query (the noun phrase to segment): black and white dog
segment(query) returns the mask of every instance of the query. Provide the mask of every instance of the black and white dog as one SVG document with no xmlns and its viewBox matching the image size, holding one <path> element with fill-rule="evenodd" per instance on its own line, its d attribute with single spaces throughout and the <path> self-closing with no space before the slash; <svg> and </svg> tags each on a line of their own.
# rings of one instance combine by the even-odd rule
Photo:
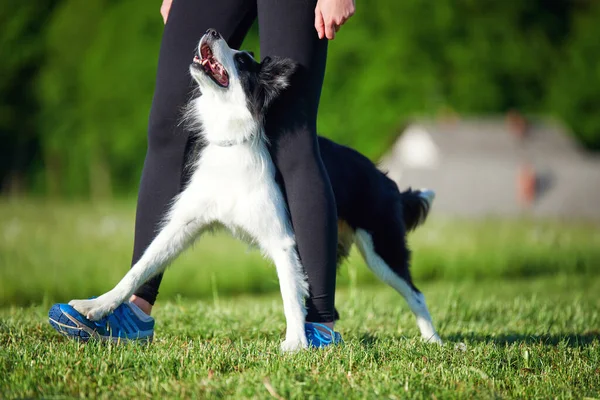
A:
<svg viewBox="0 0 600 400">
<path fill-rule="evenodd" d="M 210 29 L 202 38 L 190 70 L 202 94 L 191 101 L 188 113 L 204 143 L 204 147 L 195 159 L 189 183 L 175 200 L 161 230 L 140 259 L 112 290 L 94 299 L 74 300 L 68 303 L 91 320 L 97 320 L 108 314 L 132 295 L 137 288 L 151 277 L 163 271 L 171 261 L 204 232 L 216 226 L 223 226 L 234 234 L 255 244 L 274 262 L 279 280 L 287 327 L 286 337 L 280 348 L 286 352 L 308 347 L 304 331 L 305 315 L 304 301 L 307 294 L 307 282 L 296 251 L 296 244 L 284 197 L 276 181 L 276 171 L 269 153 L 263 125 L 264 116 L 270 104 L 288 85 L 296 66 L 291 60 L 267 58 L 259 65 L 248 52 L 232 50 L 216 31 Z M 434 196 L 432 191 L 408 191 L 400 193 L 395 183 L 358 152 L 319 137 L 320 150 L 332 184 L 338 211 L 339 225 L 338 259 L 346 258 L 352 244 L 356 243 L 369 268 L 404 297 L 415 315 L 423 338 L 429 342 L 442 343 L 435 330 L 423 296 L 412 283 L 409 271 L 409 255 L 405 234 L 425 220 Z"/>
</svg>

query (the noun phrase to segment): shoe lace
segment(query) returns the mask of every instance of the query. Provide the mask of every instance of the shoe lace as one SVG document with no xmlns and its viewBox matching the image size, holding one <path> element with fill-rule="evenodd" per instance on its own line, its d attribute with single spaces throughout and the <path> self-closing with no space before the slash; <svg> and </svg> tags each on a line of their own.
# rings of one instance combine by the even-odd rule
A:
<svg viewBox="0 0 600 400">
<path fill-rule="evenodd" d="M 107 315 L 98 321 L 93 322 L 99 328 L 103 328 L 107 332 L 111 334 L 117 334 L 121 331 L 127 333 L 127 327 L 120 322 L 124 319 L 124 310 L 122 305 L 114 310 L 111 314 Z M 115 324 L 111 324 L 112 321 Z"/>
<path fill-rule="evenodd" d="M 325 344 L 329 344 L 333 342 L 334 338 L 334 332 L 330 328 L 325 325 L 317 323 L 312 323 L 309 325 L 307 325 L 306 334 L 308 341 L 311 341 L 315 344 L 321 343 Z M 317 326 L 323 328 L 325 332 L 317 328 Z"/>
</svg>

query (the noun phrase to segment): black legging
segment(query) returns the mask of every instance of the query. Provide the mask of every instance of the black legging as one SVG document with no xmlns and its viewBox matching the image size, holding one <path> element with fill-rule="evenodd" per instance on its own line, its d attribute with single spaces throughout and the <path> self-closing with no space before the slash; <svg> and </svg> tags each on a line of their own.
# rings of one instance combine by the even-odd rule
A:
<svg viewBox="0 0 600 400">
<path fill-rule="evenodd" d="M 258 15 L 262 56 L 281 56 L 293 59 L 301 65 L 290 88 L 273 106 L 266 120 L 266 132 L 271 142 L 271 154 L 281 176 L 297 240 L 299 255 L 307 273 L 311 296 L 307 300 L 308 322 L 333 322 L 336 277 L 335 273 L 337 230 L 335 202 L 328 177 L 320 157 L 316 135 L 316 118 L 326 63 L 327 39 L 319 40 L 314 25 L 315 0 L 174 0 L 163 35 L 159 59 L 155 91 L 149 120 L 148 147 L 140 185 L 136 218 L 133 263 L 137 262 L 157 233 L 157 228 L 173 197 L 183 189 L 186 157 L 191 147 L 189 133 L 178 124 L 182 105 L 189 100 L 192 84 L 188 69 L 199 39 L 208 28 L 216 28 L 232 48 L 238 48 L 251 25 Z M 137 290 L 136 295 L 154 304 L 162 276 L 158 275 Z"/>
</svg>

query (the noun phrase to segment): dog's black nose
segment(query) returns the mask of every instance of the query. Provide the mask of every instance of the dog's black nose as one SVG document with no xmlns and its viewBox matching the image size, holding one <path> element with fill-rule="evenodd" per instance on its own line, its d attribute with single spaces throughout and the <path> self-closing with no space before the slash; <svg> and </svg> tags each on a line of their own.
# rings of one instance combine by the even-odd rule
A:
<svg viewBox="0 0 600 400">
<path fill-rule="evenodd" d="M 208 35 L 214 39 L 218 39 L 220 38 L 220 34 L 214 29 L 211 28 L 206 31 L 207 36 Z"/>
</svg>

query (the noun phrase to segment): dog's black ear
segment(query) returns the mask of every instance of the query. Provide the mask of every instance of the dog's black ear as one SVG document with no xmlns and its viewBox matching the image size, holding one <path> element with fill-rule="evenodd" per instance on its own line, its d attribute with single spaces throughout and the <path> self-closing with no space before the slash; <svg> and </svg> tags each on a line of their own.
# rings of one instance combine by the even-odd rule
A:
<svg viewBox="0 0 600 400">
<path fill-rule="evenodd" d="M 292 76 L 297 69 L 297 63 L 290 59 L 277 57 L 267 57 L 262 61 L 259 76 L 260 87 L 264 90 L 265 98 L 265 107 L 269 106 L 272 101 L 285 89 L 289 86 Z"/>
</svg>

